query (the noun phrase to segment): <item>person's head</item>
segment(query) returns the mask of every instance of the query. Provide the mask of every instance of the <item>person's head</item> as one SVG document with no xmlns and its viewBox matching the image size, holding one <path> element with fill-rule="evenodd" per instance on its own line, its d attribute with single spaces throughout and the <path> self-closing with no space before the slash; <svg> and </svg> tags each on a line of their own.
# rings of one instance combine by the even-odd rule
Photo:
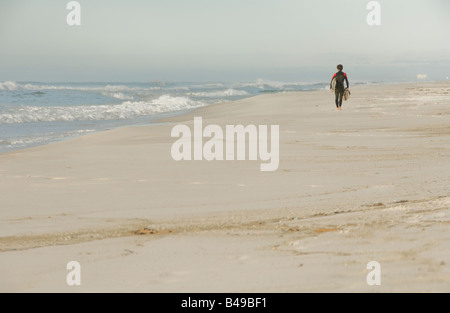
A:
<svg viewBox="0 0 450 313">
<path fill-rule="evenodd" d="M 338 64 L 340 65 L 337 65 L 337 69 L 340 71 L 344 70 L 343 69 L 343 65 L 342 64 Z"/>
</svg>

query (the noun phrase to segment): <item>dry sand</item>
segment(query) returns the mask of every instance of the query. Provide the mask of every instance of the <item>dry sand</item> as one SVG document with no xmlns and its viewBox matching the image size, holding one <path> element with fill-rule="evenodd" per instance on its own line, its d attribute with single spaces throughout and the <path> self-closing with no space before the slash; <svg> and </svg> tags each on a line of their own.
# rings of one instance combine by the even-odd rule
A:
<svg viewBox="0 0 450 313">
<path fill-rule="evenodd" d="M 270 94 L 202 108 L 185 115 L 163 121 L 158 125 L 122 128 L 43 146 L 0 155 L 0 292 L 95 292 L 99 291 L 176 292 L 345 292 L 450 291 L 450 83 L 416 84 L 354 87 L 351 98 L 339 113 L 334 109 L 333 96 L 327 91 Z M 169 137 L 172 127 L 180 123 L 192 126 L 194 116 L 201 116 L 204 124 L 280 125 L 280 166 L 276 172 L 260 172 L 260 161 L 173 161 L 170 152 L 174 138 Z M 82 269 L 82 284 L 79 288 L 66 286 L 66 264 L 73 260 L 80 262 Z M 367 286 L 367 263 L 374 260 L 381 264 L 382 286 Z"/>
</svg>

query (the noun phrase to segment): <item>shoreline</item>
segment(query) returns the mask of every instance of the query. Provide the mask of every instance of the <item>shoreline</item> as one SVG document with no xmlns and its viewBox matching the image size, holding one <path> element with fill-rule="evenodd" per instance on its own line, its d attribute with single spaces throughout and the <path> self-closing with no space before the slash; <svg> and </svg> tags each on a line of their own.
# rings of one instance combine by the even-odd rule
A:
<svg viewBox="0 0 450 313">
<path fill-rule="evenodd" d="M 22 147 L 0 152 L 0 155 L 6 154 L 12 152 L 19 151 L 48 145 L 59 142 L 78 138 L 101 132 L 130 127 L 135 127 L 148 126 L 157 124 L 162 120 L 168 120 L 172 117 L 182 116 L 187 114 L 192 111 L 203 108 L 202 106 L 197 108 L 189 109 L 184 109 L 179 111 L 169 112 L 164 112 L 156 115 L 161 115 L 161 117 L 157 117 L 153 120 L 149 122 L 141 122 L 133 124 L 129 124 L 120 126 L 116 126 L 109 128 L 96 130 L 88 133 L 64 137 L 59 139 L 54 139 L 45 143 L 33 144 L 27 147 Z M 367 83 L 359 83 L 354 87 L 363 86 L 373 86 L 413 84 L 415 82 L 383 82 L 375 84 Z M 250 95 L 239 100 L 265 95 L 296 92 L 311 92 L 322 91 L 322 89 L 313 89 L 315 90 L 295 91 L 280 91 L 264 93 L 257 95 Z M 224 102 L 209 104 L 205 107 L 229 103 L 229 101 Z M 119 84 L 123 84 L 123 82 L 96 82 L 96 83 Z M 18 81 L 19 84 L 28 83 L 43 83 L 41 82 L 34 82 L 30 81 L 22 82 Z M 68 82 L 61 82 L 57 84 L 68 84 Z M 79 84 L 89 84 L 89 82 L 81 82 Z M 55 82 L 46 82 L 46 84 L 51 84 Z M 307 84 L 319 84 L 317 83 L 304 83 Z M 150 120 L 155 116 L 149 116 Z M 440 83 L 438 82 L 429 82 L 432 83 Z M 130 82 L 135 84 L 138 82 Z"/>
<path fill-rule="evenodd" d="M 445 248 L 450 240 L 450 196 L 448 192 L 450 163 L 450 111 L 446 105 L 450 97 L 450 82 L 353 87 L 351 100 L 344 103 L 342 112 L 336 112 L 330 91 L 319 91 L 267 94 L 195 109 L 182 115 L 160 120 L 158 125 L 128 126 L 0 155 L 0 188 L 3 192 L 3 208 L 0 212 L 0 239 L 1 291 L 43 291 L 74 292 L 65 282 L 65 263 L 75 259 L 82 263 L 85 279 L 80 291 L 216 292 L 385 291 L 433 291 L 448 292 L 450 253 Z M 170 137 L 171 126 L 177 122 L 192 126 L 194 116 L 202 116 L 206 124 L 280 124 L 280 166 L 276 172 L 259 172 L 259 161 L 175 161 L 170 158 L 170 148 L 175 139 Z M 376 289 L 366 285 L 366 263 L 379 260 L 383 268 L 383 285 Z"/>
</svg>

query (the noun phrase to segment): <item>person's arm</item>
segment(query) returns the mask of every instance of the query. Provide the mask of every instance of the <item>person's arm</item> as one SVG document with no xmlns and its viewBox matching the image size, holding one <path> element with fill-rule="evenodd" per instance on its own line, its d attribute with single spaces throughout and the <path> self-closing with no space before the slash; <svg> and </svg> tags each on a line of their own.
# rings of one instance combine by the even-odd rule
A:
<svg viewBox="0 0 450 313">
<path fill-rule="evenodd" d="M 336 76 L 336 73 L 335 73 L 332 78 L 330 84 L 330 90 L 332 90 L 332 84 L 333 80 Z"/>
<path fill-rule="evenodd" d="M 345 80 L 347 85 L 347 88 L 349 88 L 349 83 L 348 78 L 346 73 L 344 73 Z"/>
</svg>

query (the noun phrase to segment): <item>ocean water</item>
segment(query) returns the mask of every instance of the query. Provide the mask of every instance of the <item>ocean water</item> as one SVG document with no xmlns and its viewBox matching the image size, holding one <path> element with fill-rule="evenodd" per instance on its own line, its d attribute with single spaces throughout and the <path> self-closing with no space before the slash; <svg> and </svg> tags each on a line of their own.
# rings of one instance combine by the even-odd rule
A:
<svg viewBox="0 0 450 313">
<path fill-rule="evenodd" d="M 0 81 L 0 153 L 48 143 L 97 131 L 131 125 L 146 125 L 155 121 L 163 116 L 181 114 L 187 110 L 218 103 L 232 101 L 265 93 L 318 90 L 328 88 L 329 82 L 309 83 L 275 82 L 259 80 L 253 82 L 231 83 L 175 83 L 169 82 L 133 83 L 49 83 Z"/>
</svg>

